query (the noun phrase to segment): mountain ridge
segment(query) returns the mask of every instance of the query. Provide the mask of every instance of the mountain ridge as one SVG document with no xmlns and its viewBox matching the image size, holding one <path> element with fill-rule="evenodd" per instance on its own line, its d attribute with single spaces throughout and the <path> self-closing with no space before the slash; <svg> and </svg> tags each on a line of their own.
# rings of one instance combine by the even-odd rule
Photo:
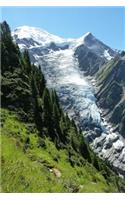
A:
<svg viewBox="0 0 125 200">
<path fill-rule="evenodd" d="M 2 93 L 1 91 L 2 99 L 2 150 L 2 179 L 3 183 L 2 191 L 7 192 L 68 192 L 103 191 L 107 192 L 114 191 L 124 191 L 124 179 L 123 181 L 118 177 L 114 173 L 108 166 L 108 162 L 107 164 L 96 156 L 88 145 L 84 140 L 82 133 L 78 131 L 76 126 L 73 120 L 69 119 L 68 115 L 64 113 L 60 106 L 56 92 L 47 88 L 46 86 L 46 82 L 42 73 L 40 66 L 36 67 L 30 60 L 27 49 L 22 54 L 19 50 L 17 44 L 13 43 L 10 30 L 8 25 L 5 21 L 1 26 L 2 46 Z M 89 188 L 89 182 L 91 186 L 96 184 L 96 190 L 94 186 Z M 82 180 L 82 175 L 89 177 Z M 75 173 L 75 181 L 73 179 Z"/>
<path fill-rule="evenodd" d="M 114 129 L 115 129 L 120 132 L 120 133 L 125 139 L 125 130 L 124 132 L 125 126 L 124 127 L 125 123 L 125 75 L 124 77 L 125 71 L 125 53 L 123 52 L 122 51 L 121 55 L 117 56 L 114 60 L 110 62 L 105 66 L 104 65 L 97 74 L 96 77 L 98 85 L 97 95 L 98 101 L 100 105 L 104 110 L 105 114 L 108 118 L 110 122 L 112 122 L 115 127 Z"/>
<path fill-rule="evenodd" d="M 32 46 L 28 46 L 31 41 L 26 39 L 29 44 L 25 46 L 29 52 L 31 62 L 37 65 L 41 65 L 41 67 L 47 81 L 48 88 L 54 88 L 57 93 L 62 106 L 65 112 L 67 112 L 71 119 L 74 119 L 77 125 L 82 131 L 85 130 L 84 135 L 87 141 L 92 147 L 99 156 L 105 160 L 107 160 L 124 175 L 125 171 L 124 160 L 124 145 L 122 140 L 117 133 L 112 133 L 112 130 L 109 126 L 107 121 L 101 117 L 101 111 L 98 107 L 96 103 L 96 99 L 94 95 L 94 89 L 91 85 L 86 79 L 86 75 L 94 76 L 102 66 L 110 61 L 104 55 L 105 50 L 107 50 L 107 46 L 100 41 L 95 38 L 90 33 L 85 36 L 87 45 L 83 44 L 83 38 L 79 38 L 76 43 L 76 41 L 71 44 L 71 47 L 69 44 L 64 46 L 55 44 L 56 45 L 39 46 L 39 47 L 31 45 Z M 22 45 L 25 44 L 25 40 L 20 40 L 16 42 Z M 112 50 L 111 50 L 115 55 L 118 53 Z M 110 54 L 111 62 L 113 59 Z M 120 146 L 117 144 L 121 144 Z"/>
<path fill-rule="evenodd" d="M 65 39 L 65 38 L 54 35 L 42 29 L 28 26 L 23 26 L 19 27 L 13 31 L 12 35 L 15 41 L 18 36 L 18 40 L 21 39 L 25 38 L 29 38 L 36 41 L 39 45 L 45 46 L 47 45 L 48 47 L 51 43 L 55 43 L 57 45 L 66 45 L 66 44 L 71 48 L 76 48 L 81 45 L 84 45 L 91 50 L 93 50 L 95 51 L 98 47 L 100 44 L 100 49 L 97 50 L 97 53 L 99 53 L 101 49 L 103 51 L 103 49 L 105 46 L 105 48 L 107 52 L 107 56 L 105 52 L 101 53 L 101 56 L 103 56 L 107 59 L 110 60 L 116 53 L 116 52 L 107 46 L 103 43 L 96 39 L 96 37 L 90 32 L 85 33 L 85 34 L 78 38 L 69 38 Z M 94 41 L 94 43 L 97 43 L 99 44 L 95 46 L 95 44 L 94 45 L 90 45 L 90 43 L 92 44 L 91 40 L 92 41 Z M 111 56 L 108 52 L 109 51 L 111 52 Z M 103 45 L 104 47 L 102 48 Z"/>
</svg>

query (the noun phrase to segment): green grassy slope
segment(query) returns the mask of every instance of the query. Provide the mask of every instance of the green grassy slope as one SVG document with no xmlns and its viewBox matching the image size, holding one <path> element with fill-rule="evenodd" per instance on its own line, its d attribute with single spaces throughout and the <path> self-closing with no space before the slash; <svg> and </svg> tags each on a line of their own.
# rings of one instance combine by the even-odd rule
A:
<svg viewBox="0 0 125 200">
<path fill-rule="evenodd" d="M 46 86 L 46 82 L 42 73 L 41 68 L 31 64 L 27 50 L 21 53 L 17 45 L 13 43 L 9 26 L 5 21 L 1 25 L 2 46 L 1 77 L 1 89 L 2 109 L 2 122 L 2 155 L 1 159 L 2 163 L 2 169 L 1 167 L 2 177 L 1 184 L 2 188 L 2 192 L 108 192 L 125 191 L 125 184 L 111 169 L 108 163 L 98 158 L 85 141 L 82 132 L 78 130 L 73 120 L 70 120 L 67 114 L 61 108 L 55 91 L 48 90 Z"/>
<path fill-rule="evenodd" d="M 117 192 L 117 187 L 115 182 L 108 184 L 104 177 L 90 164 L 80 156 L 74 154 L 74 159 L 76 163 L 79 162 L 79 165 L 72 166 L 68 160 L 68 153 L 66 149 L 57 150 L 54 144 L 49 138 L 41 139 L 38 137 L 37 130 L 33 129 L 33 128 L 29 130 L 30 124 L 25 124 L 19 121 L 14 113 L 2 109 L 2 160 L 1 158 L 2 166 L 2 192 Z"/>
<path fill-rule="evenodd" d="M 125 137 L 125 58 L 124 54 L 120 56 L 111 61 L 101 69 L 99 71 L 96 76 L 99 88 L 97 95 L 100 104 L 105 110 L 106 108 L 107 114 L 106 112 L 108 119 L 109 117 L 110 122 L 112 122 L 118 131 Z"/>
</svg>

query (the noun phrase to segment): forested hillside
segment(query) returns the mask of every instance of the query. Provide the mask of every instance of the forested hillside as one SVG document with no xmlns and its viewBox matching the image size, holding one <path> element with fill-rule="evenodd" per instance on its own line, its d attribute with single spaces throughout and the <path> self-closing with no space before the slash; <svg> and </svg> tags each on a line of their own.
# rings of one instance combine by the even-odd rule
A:
<svg viewBox="0 0 125 200">
<path fill-rule="evenodd" d="M 64 113 L 61 107 L 57 96 L 55 90 L 48 90 L 44 76 L 42 73 L 41 68 L 31 64 L 29 56 L 26 50 L 22 53 L 20 52 L 18 47 L 12 40 L 10 29 L 7 23 L 4 21 L 1 25 L 1 84 L 2 116 L 1 120 L 2 134 L 2 155 L 1 159 L 2 163 L 2 192 L 110 192 L 125 191 L 125 185 L 124 180 L 120 179 L 110 168 L 107 164 L 96 156 L 84 140 L 83 134 L 77 128 L 73 120 L 69 119 L 68 115 Z"/>
</svg>

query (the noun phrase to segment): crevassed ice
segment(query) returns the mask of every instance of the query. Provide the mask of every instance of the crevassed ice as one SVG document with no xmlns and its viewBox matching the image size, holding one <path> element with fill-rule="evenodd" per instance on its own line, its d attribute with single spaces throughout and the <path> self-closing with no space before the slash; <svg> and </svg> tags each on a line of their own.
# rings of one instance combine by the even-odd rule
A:
<svg viewBox="0 0 125 200">
<path fill-rule="evenodd" d="M 121 139 L 119 138 L 117 134 L 112 132 L 112 128 L 106 121 L 101 119 L 100 110 L 96 104 L 96 97 L 95 99 L 93 88 L 88 82 L 82 73 L 79 69 L 77 60 L 74 56 L 74 51 L 73 47 L 68 49 L 56 51 L 52 51 L 48 54 L 43 56 L 45 61 L 46 61 L 45 66 L 42 63 L 42 69 L 45 75 L 49 88 L 54 88 L 57 92 L 64 110 L 64 111 L 68 112 L 69 116 L 74 119 L 81 128 L 84 123 L 95 124 L 95 128 L 97 126 L 102 128 L 103 132 L 102 134 L 94 139 L 91 144 L 92 148 L 101 156 L 105 159 L 107 159 L 115 166 L 125 171 L 124 162 L 125 156 L 123 152 L 125 148 L 123 143 Z M 92 137 L 93 137 L 94 132 L 87 133 Z M 38 62 L 41 63 L 39 56 Z M 117 166 L 116 163 L 116 156 L 117 158 Z M 120 156 L 120 155 L 122 155 L 122 160 Z"/>
<path fill-rule="evenodd" d="M 74 118 L 76 123 L 80 125 L 81 129 L 86 120 L 90 123 L 88 125 L 92 123 L 102 128 L 103 132 L 104 133 L 98 134 L 98 127 L 93 131 L 84 131 L 86 137 L 90 136 L 91 140 L 90 143 L 95 152 L 96 152 L 105 159 L 107 159 L 115 166 L 124 172 L 125 176 L 125 143 L 121 137 L 117 133 L 113 133 L 113 128 L 103 117 L 103 121 L 100 115 L 101 111 L 96 104 L 96 99 L 94 95 L 93 87 L 91 86 L 83 75 L 79 70 L 77 59 L 74 56 L 74 49 L 80 45 L 85 43 L 85 39 L 90 33 L 86 34 L 80 38 L 76 39 L 64 39 L 50 34 L 43 30 L 27 27 L 23 27 L 17 29 L 14 34 L 15 34 L 15 38 L 23 39 L 24 38 L 28 39 L 30 44 L 30 39 L 34 39 L 34 44 L 31 43 L 30 47 L 28 47 L 32 58 L 34 57 L 36 64 L 41 64 L 42 70 L 44 73 L 49 87 L 56 89 L 63 107 L 66 112 L 73 118 Z M 55 51 L 51 50 L 43 55 L 42 51 L 42 47 L 47 48 L 51 42 L 55 42 L 56 46 L 61 47 L 65 45 L 69 45 L 69 49 Z M 108 50 L 104 50 L 104 56 L 108 59 L 112 58 L 109 54 Z M 25 40 L 22 40 L 22 44 L 20 44 L 20 48 L 26 48 Z M 92 46 L 97 53 L 100 49 L 97 45 Z M 40 52 L 40 47 L 41 49 L 41 55 Z M 84 128 L 81 130 L 85 130 Z"/>
<path fill-rule="evenodd" d="M 96 99 L 93 93 L 93 89 L 88 83 L 82 73 L 82 72 L 79 71 L 78 66 L 78 62 L 76 58 L 74 57 L 74 53 L 73 49 L 68 49 L 56 51 L 52 51 L 48 54 L 43 56 L 47 63 L 44 67 L 43 65 L 43 71 L 45 75 L 47 82 L 48 86 L 52 88 L 55 88 L 60 98 L 65 110 L 68 111 L 69 115 L 73 116 L 80 119 L 80 123 L 87 121 L 87 120 L 99 125 L 101 123 L 101 119 L 100 115 L 99 110 L 95 102 L 97 100 Z"/>
</svg>

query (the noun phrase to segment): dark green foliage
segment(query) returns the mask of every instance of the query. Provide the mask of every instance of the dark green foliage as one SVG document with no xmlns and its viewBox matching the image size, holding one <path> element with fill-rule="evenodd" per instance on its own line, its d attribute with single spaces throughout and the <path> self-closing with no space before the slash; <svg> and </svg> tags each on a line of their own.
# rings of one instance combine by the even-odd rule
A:
<svg viewBox="0 0 125 200">
<path fill-rule="evenodd" d="M 27 50 L 24 50 L 23 54 L 23 58 L 25 69 L 27 74 L 30 74 L 32 71 L 32 67 L 30 62 L 30 58 Z"/>
<path fill-rule="evenodd" d="M 14 68 L 18 68 L 20 65 L 20 60 L 19 58 L 20 54 L 19 49 L 17 45 L 13 43 L 11 35 L 10 29 L 7 23 L 6 22 L 2 22 L 4 23 L 0 24 L 1 28 L 0 27 L 1 33 L 1 61 L 2 65 L 1 66 L 1 70 L 2 74 L 7 70 L 9 70 L 9 72 L 13 72 Z"/>
<path fill-rule="evenodd" d="M 1 61 L 2 69 L 2 82 L 1 91 L 2 103 L 2 107 L 7 108 L 16 112 L 21 120 L 27 123 L 36 128 L 41 139 L 39 141 L 39 147 L 46 148 L 44 141 L 45 136 L 53 142 L 57 149 L 66 149 L 68 153 L 67 158 L 70 163 L 74 168 L 75 165 L 82 166 L 85 160 L 95 167 L 99 172 L 104 171 L 105 178 L 111 181 L 109 174 L 114 175 L 113 171 L 111 174 L 103 163 L 103 167 L 100 167 L 102 161 L 96 157 L 96 156 L 85 141 L 82 132 L 78 131 L 74 121 L 69 118 L 67 114 L 64 114 L 63 110 L 61 109 L 57 95 L 54 90 L 50 90 L 46 87 L 46 83 L 40 67 L 41 66 L 37 67 L 30 62 L 28 51 L 24 51 L 24 53 L 20 53 L 18 46 L 12 41 L 11 35 L 9 27 L 6 22 L 1 23 L 2 55 L 2 63 Z M 29 147 L 30 141 L 29 137 L 27 137 L 24 143 L 24 152 L 26 152 L 28 147 Z"/>
<path fill-rule="evenodd" d="M 74 122 L 70 120 L 67 114 L 65 115 L 60 107 L 58 98 L 54 90 L 50 90 L 46 87 L 46 83 L 40 67 L 36 67 L 35 65 L 31 64 L 28 52 L 26 49 L 21 55 L 18 48 L 13 42 L 11 36 L 10 30 L 8 25 L 4 22 L 1 26 L 2 40 L 2 44 L 8 52 L 7 56 L 2 55 L 3 58 L 2 63 L 2 107 L 8 108 L 12 110 L 16 110 L 20 117 L 23 121 L 35 123 L 41 137 L 45 135 L 51 138 L 52 141 L 56 144 L 57 148 L 64 148 L 65 144 L 71 146 L 75 151 L 80 152 L 86 159 L 89 155 L 89 150 L 87 153 L 87 145 L 84 144 L 83 139 L 82 133 L 78 133 L 76 126 Z M 11 53 L 15 52 L 16 66 L 14 59 L 13 61 Z"/>
</svg>

